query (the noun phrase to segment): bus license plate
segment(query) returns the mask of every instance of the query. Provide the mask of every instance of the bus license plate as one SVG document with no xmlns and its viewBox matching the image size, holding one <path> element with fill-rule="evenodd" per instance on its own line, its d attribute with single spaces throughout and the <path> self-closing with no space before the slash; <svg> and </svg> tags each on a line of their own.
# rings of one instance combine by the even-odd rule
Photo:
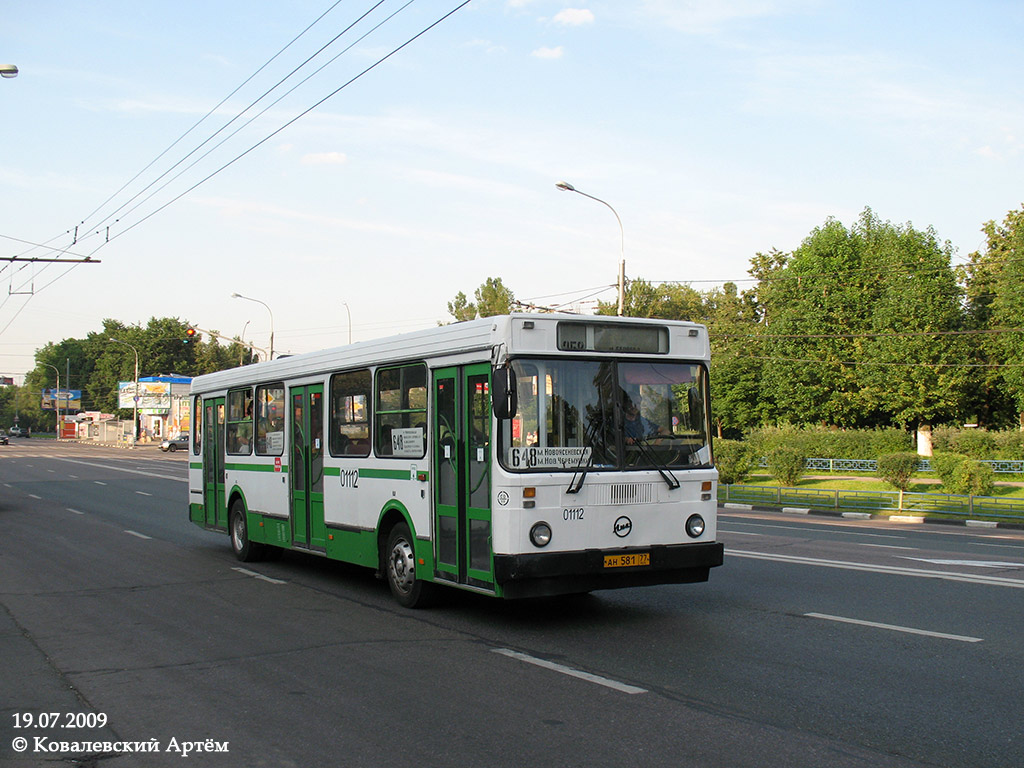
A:
<svg viewBox="0 0 1024 768">
<path fill-rule="evenodd" d="M 650 566 L 650 553 L 634 553 L 632 554 L 604 555 L 604 568 Z"/>
</svg>

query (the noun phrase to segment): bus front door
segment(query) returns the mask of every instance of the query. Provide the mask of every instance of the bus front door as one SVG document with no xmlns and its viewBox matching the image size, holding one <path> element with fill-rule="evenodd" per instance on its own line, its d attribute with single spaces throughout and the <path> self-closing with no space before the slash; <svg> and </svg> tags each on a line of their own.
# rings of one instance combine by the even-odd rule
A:
<svg viewBox="0 0 1024 768">
<path fill-rule="evenodd" d="M 290 388 L 291 410 L 291 450 L 289 471 L 291 495 L 292 544 L 296 547 L 326 551 L 326 529 L 324 521 L 323 424 L 323 385 L 311 385 Z"/>
<path fill-rule="evenodd" d="M 203 400 L 202 433 L 204 506 L 206 527 L 213 528 L 227 529 L 227 514 L 225 492 L 225 454 L 224 449 L 225 401 L 223 397 Z"/>
<path fill-rule="evenodd" d="M 494 588 L 492 552 L 490 486 L 491 478 L 491 446 L 490 365 L 483 364 L 436 371 L 434 382 L 434 444 L 435 574 L 438 578 L 489 590 Z"/>
</svg>

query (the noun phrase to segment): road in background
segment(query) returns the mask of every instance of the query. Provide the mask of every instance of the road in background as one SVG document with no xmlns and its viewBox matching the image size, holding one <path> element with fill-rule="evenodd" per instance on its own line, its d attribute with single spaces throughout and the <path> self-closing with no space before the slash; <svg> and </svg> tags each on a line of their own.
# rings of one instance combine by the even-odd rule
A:
<svg viewBox="0 0 1024 768">
<path fill-rule="evenodd" d="M 52 765 L 61 755 L 13 752 L 13 740 L 158 742 L 162 752 L 108 758 L 101 765 L 168 765 L 181 759 L 167 745 L 191 742 L 227 743 L 228 753 L 192 754 L 200 764 L 289 766 L 425 764 L 435 766 L 683 766 L 1014 766 L 1024 764 L 1019 697 L 1024 679 L 1019 634 L 1024 605 L 1024 537 L 1021 533 L 729 512 L 720 518 L 727 563 L 712 572 L 710 583 L 600 592 L 589 596 L 508 603 L 450 591 L 436 608 L 412 612 L 398 607 L 371 571 L 290 552 L 276 562 L 240 565 L 232 556 L 226 535 L 203 531 L 187 522 L 186 454 L 106 450 L 39 440 L 0 447 L 0 656 L 5 660 L 0 697 L 0 757 L 19 765 Z M 16 715 L 28 712 L 103 713 L 109 724 L 92 730 L 16 729 Z"/>
</svg>

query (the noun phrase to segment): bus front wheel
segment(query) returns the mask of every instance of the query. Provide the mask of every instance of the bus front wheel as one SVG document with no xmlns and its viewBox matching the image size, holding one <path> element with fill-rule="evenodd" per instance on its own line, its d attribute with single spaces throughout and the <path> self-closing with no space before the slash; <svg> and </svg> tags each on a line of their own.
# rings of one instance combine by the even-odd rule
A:
<svg viewBox="0 0 1024 768">
<path fill-rule="evenodd" d="M 386 560 L 384 569 L 391 593 L 400 605 L 407 608 L 423 607 L 428 602 L 432 585 L 424 582 L 416 577 L 416 563 L 414 541 L 406 523 L 399 523 L 391 529 L 384 552 Z"/>
<path fill-rule="evenodd" d="M 232 504 L 229 516 L 229 526 L 232 548 L 237 559 L 243 562 L 252 562 L 262 559 L 265 551 L 265 545 L 253 542 L 249 539 L 247 529 L 247 518 L 244 505 L 239 498 Z"/>
</svg>

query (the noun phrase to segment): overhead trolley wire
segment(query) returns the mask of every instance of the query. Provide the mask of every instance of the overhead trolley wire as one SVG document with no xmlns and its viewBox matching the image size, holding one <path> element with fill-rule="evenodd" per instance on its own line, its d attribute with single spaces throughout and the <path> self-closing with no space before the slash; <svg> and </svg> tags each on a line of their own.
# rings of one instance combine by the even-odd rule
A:
<svg viewBox="0 0 1024 768">
<path fill-rule="evenodd" d="M 307 108 L 256 143 L 205 177 L 120 232 L 110 237 L 110 241 L 119 238 L 219 174 L 249 154 L 354 83 L 453 15 L 473 0 L 465 0 L 457 6 L 398 46 L 334 90 Z"/>
<path fill-rule="evenodd" d="M 94 254 L 112 241 L 125 234 L 165 209 L 177 201 L 228 168 L 241 159 L 292 125 L 300 119 L 308 114 L 335 96 L 350 85 L 357 81 L 384 62 L 405 48 L 431 30 L 445 21 L 457 12 L 473 1 L 471 0 L 464 0 L 442 16 L 396 47 L 388 53 L 378 59 L 372 64 L 364 69 L 356 75 L 331 92 L 326 96 L 320 99 L 291 119 L 250 147 L 197 182 L 184 191 L 174 197 L 129 226 L 126 227 L 116 234 L 108 235 L 104 242 L 99 245 L 90 252 L 86 258 Z M 179 141 L 193 129 L 190 129 L 169 147 L 142 171 L 120 190 L 112 196 L 89 215 L 90 217 L 98 211 L 125 188 L 129 185 L 137 178 L 156 162 Z M 404 5 L 387 17 L 368 32 L 360 38 L 360 40 L 365 39 L 366 35 L 370 34 L 403 10 L 416 1 L 414 0 L 409 0 Z M 67 275 L 72 270 L 77 266 L 77 263 L 69 266 L 68 269 L 50 281 L 34 291 L 33 295 L 40 292 Z M 347 27 L 345 31 L 349 30 L 357 23 L 382 4 L 386 0 L 380 0 L 365 13 L 355 22 Z M 2 334 L 12 323 L 26 306 L 28 302 L 26 301 L 10 320 L 0 329 L 0 334 Z M 340 34 L 331 40 L 333 41 L 322 48 L 315 54 L 294 70 L 289 76 L 295 72 L 307 63 L 333 42 L 341 36 Z M 342 0 L 338 0 L 325 13 L 318 17 L 317 22 L 321 19 L 335 7 Z M 193 150 L 192 152 L 173 166 L 170 170 L 177 166 L 197 150 Z M 257 103 L 276 87 L 278 86 L 276 85 L 253 103 L 253 104 Z M 109 214 L 102 220 L 100 225 L 93 225 L 96 226 L 102 226 L 102 222 L 109 220 L 113 214 Z M 253 77 L 268 64 L 274 59 L 271 59 L 258 70 L 254 73 Z M 125 203 L 114 212 L 115 214 L 124 208 L 128 203 Z M 135 195 L 128 201 L 129 203 L 137 198 L 141 192 Z M 200 147 L 207 143 L 212 138 L 212 136 L 198 146 Z M 166 172 L 159 177 L 157 180 L 166 176 Z M 240 116 L 239 114 L 238 116 L 228 123 L 228 125 Z M 306 33 L 305 31 L 296 38 L 296 39 Z M 148 189 L 153 185 L 151 184 L 144 189 Z M 84 239 L 90 235 L 86 235 L 80 239 Z M 349 46 L 346 50 L 350 50 L 352 46 Z M 338 57 L 336 56 L 330 61 L 333 61 Z M 251 77 L 245 82 L 248 82 L 253 78 Z M 217 133 L 224 129 L 224 125 Z M 216 106 L 211 112 L 211 113 L 217 109 Z M 69 230 L 62 234 L 66 234 L 71 231 Z M 322 67 L 316 71 L 320 71 L 324 68 Z M 139 207 L 137 206 L 131 210 L 135 210 Z M 251 104 L 245 111 L 251 108 Z M 146 199 L 151 199 L 152 195 Z M 237 92 L 237 89 L 231 93 Z M 230 95 L 224 99 L 230 98 L 230 97 Z M 281 53 L 279 52 L 274 58 Z M 216 132 L 213 136 L 217 136 Z M 194 162 L 190 168 L 194 166 Z M 309 79 L 308 77 L 303 82 Z M 163 189 L 166 185 L 160 188 Z M 48 263 L 46 266 L 50 266 Z M 201 124 L 202 120 L 199 121 Z"/>
<path fill-rule="evenodd" d="M 347 52 L 364 39 L 404 10 L 416 0 L 407 0 L 407 2 L 321 66 L 291 88 L 227 136 L 196 159 L 190 164 L 129 210 L 128 213 L 132 213 L 215 151 L 236 135 L 243 129 L 260 117 L 306 82 Z M 379 0 L 374 6 L 321 49 L 265 93 L 220 129 L 164 173 L 138 194 L 147 190 L 207 143 L 242 115 L 258 103 L 267 95 L 288 79 L 306 64 L 343 34 L 351 29 L 386 0 Z M 130 204 L 131 199 L 122 206 Z M 163 208 L 158 208 L 154 213 L 158 212 Z M 187 194 L 193 187 L 182 194 Z M 175 198 L 169 202 L 173 202 L 179 198 Z M 198 183 L 203 184 L 206 179 Z M 271 134 L 267 139 L 275 135 Z"/>
<path fill-rule="evenodd" d="M 83 225 L 122 192 L 153 166 L 171 150 L 210 117 L 231 98 L 235 95 L 280 56 L 299 40 L 340 4 L 344 0 L 336 0 L 333 4 L 288 43 L 257 69 L 202 117 L 182 134 L 119 189 L 111 195 L 82 220 L 79 224 Z M 107 216 L 100 222 L 108 220 L 111 216 Z"/>
<path fill-rule="evenodd" d="M 376 3 L 319 49 L 229 120 L 175 163 L 96 225 L 100 227 L 144 194 L 244 115 L 319 55 L 352 29 L 387 0 L 377 0 Z M 365 35 L 340 53 L 269 105 L 190 164 L 131 208 L 125 213 L 130 214 L 147 202 L 239 132 L 242 128 L 246 127 L 289 94 L 347 51 L 367 36 Z M 374 31 L 416 0 L 410 0 L 404 6 L 369 31 Z"/>
</svg>

